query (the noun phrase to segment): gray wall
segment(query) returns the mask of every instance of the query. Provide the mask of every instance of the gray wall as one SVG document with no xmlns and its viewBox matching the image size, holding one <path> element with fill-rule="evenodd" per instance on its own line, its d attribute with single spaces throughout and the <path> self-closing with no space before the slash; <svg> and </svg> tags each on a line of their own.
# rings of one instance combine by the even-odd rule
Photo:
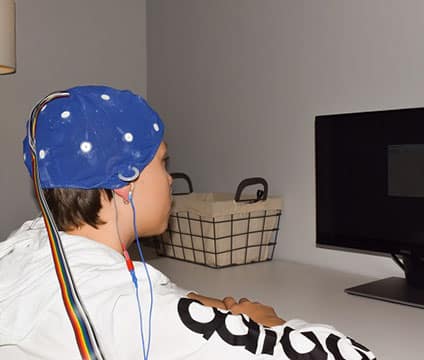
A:
<svg viewBox="0 0 424 360">
<path fill-rule="evenodd" d="M 29 177 L 23 164 L 21 143 L 25 133 L 25 122 L 35 102 L 50 92 L 80 84 L 105 84 L 121 88 L 129 88 L 142 94 L 146 94 L 146 21 L 145 0 L 71 0 L 16 0 L 17 8 L 17 74 L 0 77 L 0 162 L 1 166 L 0 179 L 0 240 L 12 230 L 37 212 L 33 201 Z"/>
<path fill-rule="evenodd" d="M 147 0 L 148 97 L 166 121 L 172 168 L 190 173 L 198 191 L 232 191 L 241 178 L 259 175 L 269 179 L 272 193 L 283 195 L 285 213 L 276 256 L 379 277 L 401 273 L 389 258 L 315 248 L 314 116 L 321 114 L 423 106 L 424 82 L 424 44 L 422 37 L 424 26 L 424 2 L 420 0 L 230 0 Z"/>
</svg>

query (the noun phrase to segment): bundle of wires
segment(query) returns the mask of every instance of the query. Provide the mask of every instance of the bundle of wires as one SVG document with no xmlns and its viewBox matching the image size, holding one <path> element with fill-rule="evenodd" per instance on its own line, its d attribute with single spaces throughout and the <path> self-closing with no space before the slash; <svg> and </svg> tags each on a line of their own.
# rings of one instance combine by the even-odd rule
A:
<svg viewBox="0 0 424 360">
<path fill-rule="evenodd" d="M 36 135 L 37 119 L 42 108 L 51 100 L 69 96 L 68 92 L 56 92 L 47 96 L 38 103 L 33 109 L 28 127 L 28 136 L 32 159 L 32 168 L 33 180 L 36 198 L 39 204 L 47 231 L 54 264 L 55 269 L 59 283 L 62 297 L 65 308 L 72 325 L 80 353 L 83 360 L 100 360 L 104 358 L 93 327 L 82 303 L 74 282 L 64 251 L 62 242 L 57 228 L 41 187 L 38 165 L 36 142 Z"/>
</svg>

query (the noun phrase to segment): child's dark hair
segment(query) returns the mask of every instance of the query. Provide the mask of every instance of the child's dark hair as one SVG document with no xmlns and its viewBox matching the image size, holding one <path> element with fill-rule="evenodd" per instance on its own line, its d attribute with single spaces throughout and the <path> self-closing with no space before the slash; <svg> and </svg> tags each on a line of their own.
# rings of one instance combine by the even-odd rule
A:
<svg viewBox="0 0 424 360">
<path fill-rule="evenodd" d="M 109 201 L 113 198 L 112 190 L 106 189 L 86 189 L 64 188 L 51 188 L 49 189 L 43 189 L 48 205 L 53 215 L 56 224 L 59 230 L 64 231 L 69 231 L 86 224 L 96 227 L 105 223 L 99 218 L 99 212 L 101 208 L 101 197 L 106 196 Z"/>
</svg>

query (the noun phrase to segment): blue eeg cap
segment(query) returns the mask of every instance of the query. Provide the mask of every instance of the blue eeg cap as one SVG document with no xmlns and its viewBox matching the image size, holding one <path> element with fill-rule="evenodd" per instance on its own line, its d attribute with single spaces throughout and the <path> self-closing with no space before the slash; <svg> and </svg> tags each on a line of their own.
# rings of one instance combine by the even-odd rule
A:
<svg viewBox="0 0 424 360">
<path fill-rule="evenodd" d="M 104 86 L 78 86 L 65 91 L 70 96 L 55 99 L 45 105 L 38 117 L 36 128 L 35 142 L 41 183 L 41 188 L 75 188 L 92 189 L 96 188 L 115 189 L 126 185 L 131 177 L 142 171 L 151 161 L 155 155 L 164 135 L 164 126 L 159 116 L 143 98 L 127 90 L 120 90 Z M 27 134 L 23 143 L 25 164 L 32 177 L 31 153 Z"/>
</svg>

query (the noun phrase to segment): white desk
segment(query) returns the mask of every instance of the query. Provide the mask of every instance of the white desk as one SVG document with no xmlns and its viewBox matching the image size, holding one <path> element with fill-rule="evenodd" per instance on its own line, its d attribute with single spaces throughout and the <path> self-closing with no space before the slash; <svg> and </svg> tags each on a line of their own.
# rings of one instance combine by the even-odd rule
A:
<svg viewBox="0 0 424 360">
<path fill-rule="evenodd" d="M 286 320 L 299 318 L 309 322 L 330 324 L 343 333 L 350 336 L 371 349 L 376 355 L 378 360 L 424 360 L 424 310 L 346 294 L 343 289 L 377 279 L 284 261 L 276 261 L 219 269 L 214 269 L 166 258 L 152 259 L 150 263 L 167 275 L 170 279 L 181 287 L 214 297 L 222 298 L 229 295 L 239 298 L 244 297 L 262 302 L 274 307 L 277 313 Z"/>
</svg>

